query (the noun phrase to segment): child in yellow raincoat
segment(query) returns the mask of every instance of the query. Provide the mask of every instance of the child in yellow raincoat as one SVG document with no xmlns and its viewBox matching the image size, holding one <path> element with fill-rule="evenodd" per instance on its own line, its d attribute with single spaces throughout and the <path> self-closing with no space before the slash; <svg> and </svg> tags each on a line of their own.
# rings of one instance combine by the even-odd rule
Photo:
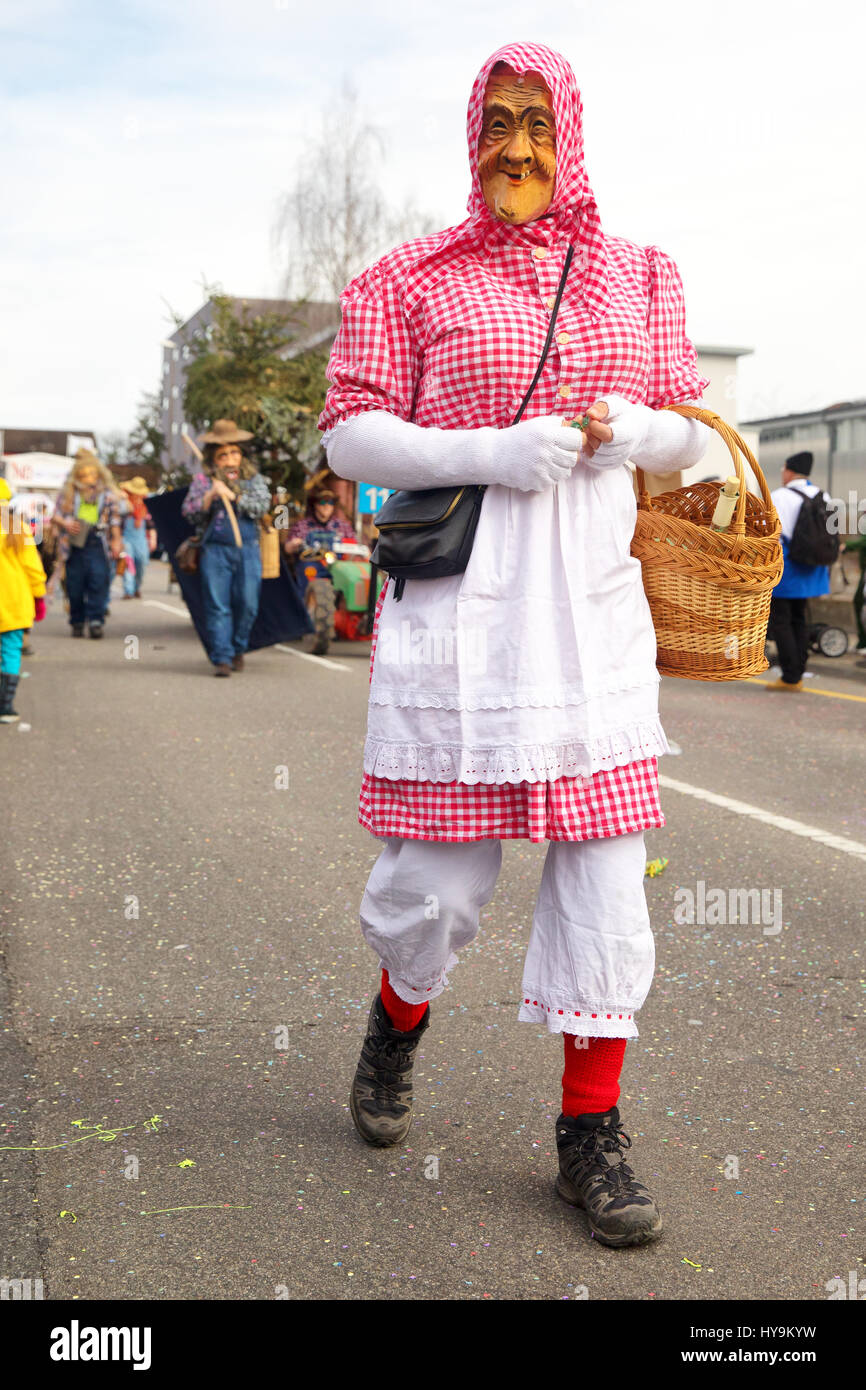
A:
<svg viewBox="0 0 866 1390">
<path fill-rule="evenodd" d="M 23 632 L 44 617 L 46 579 L 34 536 L 22 519 L 12 515 L 9 506 L 11 492 L 5 480 L 0 478 L 0 723 L 13 723 L 20 717 L 14 709 L 14 701 L 20 675 Z"/>
</svg>

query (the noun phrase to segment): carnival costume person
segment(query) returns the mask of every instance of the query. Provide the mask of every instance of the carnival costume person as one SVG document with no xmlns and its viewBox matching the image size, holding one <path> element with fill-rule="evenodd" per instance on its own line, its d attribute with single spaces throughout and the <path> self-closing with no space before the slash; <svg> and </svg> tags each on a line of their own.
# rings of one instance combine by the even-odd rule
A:
<svg viewBox="0 0 866 1390">
<path fill-rule="evenodd" d="M 289 530 L 284 546 L 287 555 L 292 558 L 308 545 L 315 544 L 329 548 L 337 541 L 356 542 L 356 536 L 350 524 L 338 509 L 338 496 L 328 479 L 329 470 L 325 470 L 324 476 L 315 476 L 309 489 L 304 516 L 298 519 Z"/>
<path fill-rule="evenodd" d="M 209 655 L 216 677 L 227 677 L 244 669 L 244 658 L 259 606 L 262 578 L 259 524 L 270 508 L 270 493 L 267 483 L 250 460 L 244 456 L 242 445 L 254 437 L 230 420 L 217 420 L 204 438 L 203 470 L 194 477 L 182 506 L 183 516 L 201 531 L 201 574 Z M 227 507 L 236 512 L 240 544 L 236 542 Z"/>
<path fill-rule="evenodd" d="M 59 554 L 65 565 L 66 590 L 69 602 L 69 621 L 73 637 L 83 637 L 86 620 L 91 639 L 102 639 L 114 561 L 120 557 L 122 543 L 121 529 L 126 507 L 110 473 L 92 451 L 82 447 L 76 453 L 74 463 L 59 495 L 51 522 L 59 535 Z"/>
<path fill-rule="evenodd" d="M 147 533 L 149 519 L 144 500 L 151 491 L 143 477 L 136 476 L 121 485 L 127 504 L 128 511 L 124 518 L 122 535 L 123 547 L 127 557 L 127 566 L 123 574 L 124 599 L 141 598 L 141 591 L 144 575 L 150 556 Z"/>
<path fill-rule="evenodd" d="M 364 1140 L 377 1146 L 401 1143 L 410 1126 L 412 1057 L 460 948 L 472 942 L 496 881 L 504 837 L 550 841 L 526 959 L 518 1018 L 564 1036 L 563 1110 L 556 1124 L 560 1197 L 586 1210 L 594 1236 L 613 1246 L 645 1243 L 662 1229 L 655 1201 L 627 1164 L 617 1101 L 625 1047 L 651 983 L 655 952 L 644 894 L 644 829 L 664 825 L 657 790 L 657 757 L 668 749 L 657 708 L 656 642 L 638 561 L 629 556 L 637 506 L 627 459 L 662 474 L 698 462 L 709 436 L 703 426 L 660 408 L 699 397 L 704 386 L 686 330 L 678 269 L 665 254 L 605 235 L 584 166 L 581 102 L 573 72 L 561 55 L 536 44 L 511 44 L 494 53 L 477 76 L 469 101 L 470 216 L 462 225 L 396 248 L 348 286 L 329 368 L 331 386 L 320 422 L 331 465 L 339 476 L 400 489 L 487 484 L 466 572 L 384 589 L 373 656 L 360 821 L 387 844 L 372 871 L 361 906 L 361 926 L 383 969 L 351 1095 L 352 1118 Z M 569 246 L 575 248 L 549 356 L 521 424 L 511 424 L 540 359 Z"/>
</svg>

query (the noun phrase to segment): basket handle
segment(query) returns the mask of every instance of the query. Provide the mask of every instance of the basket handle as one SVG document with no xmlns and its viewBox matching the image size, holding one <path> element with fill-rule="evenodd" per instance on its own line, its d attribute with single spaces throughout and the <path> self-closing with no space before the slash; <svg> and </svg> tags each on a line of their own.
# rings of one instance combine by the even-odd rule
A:
<svg viewBox="0 0 866 1390">
<path fill-rule="evenodd" d="M 729 448 L 740 487 L 734 518 L 728 531 L 741 536 L 745 534 L 746 485 L 745 474 L 740 454 L 746 458 L 758 483 L 763 501 L 769 510 L 774 510 L 766 479 L 755 457 L 741 436 L 715 412 L 701 407 L 682 404 L 676 404 L 663 407 L 687 418 L 697 419 L 719 434 Z M 643 470 L 636 466 L 639 495 L 639 510 L 652 511 L 652 502 L 646 488 L 646 480 Z"/>
</svg>

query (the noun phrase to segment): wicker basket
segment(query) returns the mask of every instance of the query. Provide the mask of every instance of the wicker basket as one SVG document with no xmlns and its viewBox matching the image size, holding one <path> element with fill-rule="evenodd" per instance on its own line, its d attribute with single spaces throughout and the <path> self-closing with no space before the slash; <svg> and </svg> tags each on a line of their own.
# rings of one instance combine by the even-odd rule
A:
<svg viewBox="0 0 866 1390">
<path fill-rule="evenodd" d="M 710 522 L 723 484 L 705 482 L 649 498 L 643 471 L 637 468 L 638 512 L 631 554 L 641 560 L 644 584 L 657 637 L 657 668 L 662 674 L 697 680 L 723 681 L 744 679 L 768 669 L 764 651 L 772 590 L 781 578 L 784 563 L 780 539 L 781 527 L 762 471 L 741 436 L 713 412 L 689 405 L 666 407 L 688 418 L 698 419 L 717 432 L 729 447 L 741 488 L 731 527 L 726 532 L 714 532 Z M 741 454 L 747 459 L 760 488 L 760 498 L 748 493 Z"/>
</svg>

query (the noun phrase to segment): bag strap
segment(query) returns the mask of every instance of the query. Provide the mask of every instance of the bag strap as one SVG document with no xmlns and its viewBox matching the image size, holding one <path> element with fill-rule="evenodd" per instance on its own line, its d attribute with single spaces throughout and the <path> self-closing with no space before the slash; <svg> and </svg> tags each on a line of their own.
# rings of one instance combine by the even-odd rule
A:
<svg viewBox="0 0 866 1390">
<path fill-rule="evenodd" d="M 537 368 L 531 384 L 512 423 L 518 424 L 539 381 L 551 346 L 554 329 L 560 305 L 574 252 L 573 244 L 569 246 L 555 301 L 551 315 L 547 336 Z"/>
<path fill-rule="evenodd" d="M 555 325 L 574 252 L 573 244 L 569 246 L 551 315 L 547 335 L 534 376 L 512 423 L 516 425 L 521 419 L 541 376 L 551 346 Z M 389 579 L 389 583 L 393 581 L 395 602 L 401 600 L 405 584 L 405 578 Z M 486 490 L 486 484 L 479 484 L 476 492 L 482 497 Z"/>
</svg>

